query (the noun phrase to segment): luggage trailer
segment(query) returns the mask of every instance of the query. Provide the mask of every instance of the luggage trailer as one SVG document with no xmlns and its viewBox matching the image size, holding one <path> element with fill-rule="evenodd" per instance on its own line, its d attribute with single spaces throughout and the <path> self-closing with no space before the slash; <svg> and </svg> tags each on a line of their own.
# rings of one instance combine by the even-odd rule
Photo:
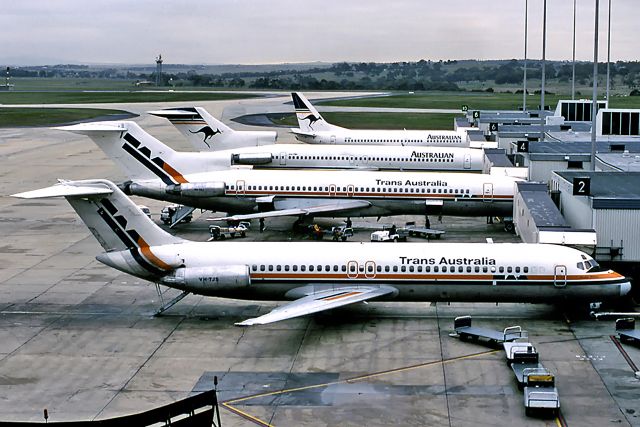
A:
<svg viewBox="0 0 640 427">
<path fill-rule="evenodd" d="M 501 342 L 505 352 L 507 365 L 511 367 L 518 384 L 518 389 L 523 390 L 525 414 L 529 416 L 540 414 L 558 416 L 560 408 L 559 392 L 555 386 L 555 376 L 539 362 L 539 353 L 531 343 L 522 341 L 528 338 L 528 333 L 519 326 L 507 327 L 502 331 L 472 326 L 471 316 L 462 316 L 454 319 L 455 335 L 463 341 L 469 340 L 478 341 L 483 338 L 491 347 Z"/>
</svg>

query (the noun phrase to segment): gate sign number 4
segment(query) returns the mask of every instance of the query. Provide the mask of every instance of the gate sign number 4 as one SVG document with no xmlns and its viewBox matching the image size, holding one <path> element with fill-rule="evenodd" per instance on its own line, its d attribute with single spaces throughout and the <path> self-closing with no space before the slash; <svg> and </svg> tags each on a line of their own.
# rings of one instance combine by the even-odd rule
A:
<svg viewBox="0 0 640 427">
<path fill-rule="evenodd" d="M 529 141 L 518 141 L 517 144 L 517 152 L 528 152 L 529 150 Z"/>
<path fill-rule="evenodd" d="M 590 195 L 590 177 L 584 177 L 580 178 L 576 177 L 577 178 L 573 178 L 573 195 L 582 196 L 586 196 Z"/>
</svg>

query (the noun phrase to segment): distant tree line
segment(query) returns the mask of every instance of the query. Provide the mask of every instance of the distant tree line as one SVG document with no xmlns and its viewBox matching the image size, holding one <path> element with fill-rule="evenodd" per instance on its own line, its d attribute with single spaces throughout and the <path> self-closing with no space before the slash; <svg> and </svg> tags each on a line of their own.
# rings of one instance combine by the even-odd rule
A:
<svg viewBox="0 0 640 427">
<path fill-rule="evenodd" d="M 246 71 L 216 74 L 206 74 L 204 66 L 172 65 L 174 73 L 162 73 L 162 85 L 231 88 L 306 90 L 407 90 L 411 91 L 430 90 L 455 91 L 461 90 L 460 85 L 475 82 L 492 82 L 496 85 L 521 85 L 523 80 L 523 61 L 513 59 L 497 61 L 429 61 L 381 63 L 369 62 L 350 63 L 344 62 L 303 70 L 284 69 L 272 71 Z M 68 65 L 55 65 L 44 67 L 19 67 L 11 69 L 11 75 L 17 77 L 66 77 L 122 79 L 155 81 L 155 72 L 145 72 L 140 68 L 111 68 L 97 69 L 86 66 Z M 640 61 L 611 63 L 611 75 L 633 90 L 640 88 Z M 572 76 L 572 64 L 568 62 L 548 61 L 546 67 L 546 78 L 550 80 L 556 79 L 560 82 L 569 82 Z M 591 63 L 579 62 L 576 66 L 576 84 L 586 85 L 591 83 L 593 67 Z M 530 60 L 527 65 L 527 75 L 529 79 L 541 79 L 541 61 Z M 599 73 L 606 74 L 606 64 L 599 64 Z"/>
</svg>

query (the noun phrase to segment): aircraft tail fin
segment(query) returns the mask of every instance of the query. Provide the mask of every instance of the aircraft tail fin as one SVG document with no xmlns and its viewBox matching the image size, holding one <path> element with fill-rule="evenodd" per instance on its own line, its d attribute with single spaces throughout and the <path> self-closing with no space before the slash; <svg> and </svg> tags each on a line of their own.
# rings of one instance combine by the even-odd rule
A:
<svg viewBox="0 0 640 427">
<path fill-rule="evenodd" d="M 12 195 L 15 197 L 29 199 L 57 197 L 61 196 L 65 197 L 75 210 L 106 252 L 121 251 L 130 251 L 136 261 L 142 265 L 158 272 L 167 271 L 174 267 L 175 262 L 162 260 L 151 252 L 150 247 L 184 242 L 184 240 L 167 233 L 159 227 L 141 211 L 139 207 L 120 190 L 116 185 L 109 180 L 91 180 L 73 181 L 59 180 L 58 184 L 45 188 Z"/>
<path fill-rule="evenodd" d="M 137 123 L 129 121 L 121 121 L 117 122 L 96 122 L 53 128 L 61 130 L 87 135 L 133 180 L 150 180 L 161 179 L 166 185 L 174 185 L 188 182 L 182 175 L 197 166 L 183 153 L 178 153 L 142 129 Z"/>
<path fill-rule="evenodd" d="M 224 145 L 236 131 L 229 127 L 219 120 L 214 117 L 201 107 L 184 107 L 180 108 L 171 108 L 149 112 L 149 114 L 168 119 L 180 132 L 197 151 L 208 151 L 212 150 L 214 144 L 218 146 Z"/>
<path fill-rule="evenodd" d="M 317 110 L 301 92 L 293 92 L 292 95 L 295 111 L 300 130 L 304 132 L 329 131 L 337 129 L 343 129 L 337 126 L 327 123 Z"/>
</svg>

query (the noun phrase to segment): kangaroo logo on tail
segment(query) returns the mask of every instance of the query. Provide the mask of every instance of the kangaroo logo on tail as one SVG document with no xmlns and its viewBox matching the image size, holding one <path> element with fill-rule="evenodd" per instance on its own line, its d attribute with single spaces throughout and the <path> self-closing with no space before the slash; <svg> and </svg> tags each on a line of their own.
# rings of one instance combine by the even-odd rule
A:
<svg viewBox="0 0 640 427">
<path fill-rule="evenodd" d="M 309 126 L 312 130 L 313 129 L 312 124 L 318 121 L 322 120 L 322 118 L 321 117 L 317 117 L 313 114 L 309 114 L 309 115 L 301 119 L 302 120 L 309 120 Z"/>
<path fill-rule="evenodd" d="M 210 145 L 207 141 L 211 138 L 217 134 L 221 134 L 223 132 L 218 128 L 217 127 L 216 131 L 213 131 L 211 127 L 207 126 L 205 126 L 200 129 L 196 131 L 193 131 L 189 130 L 190 133 L 195 134 L 203 132 L 203 141 L 210 149 Z"/>
</svg>

